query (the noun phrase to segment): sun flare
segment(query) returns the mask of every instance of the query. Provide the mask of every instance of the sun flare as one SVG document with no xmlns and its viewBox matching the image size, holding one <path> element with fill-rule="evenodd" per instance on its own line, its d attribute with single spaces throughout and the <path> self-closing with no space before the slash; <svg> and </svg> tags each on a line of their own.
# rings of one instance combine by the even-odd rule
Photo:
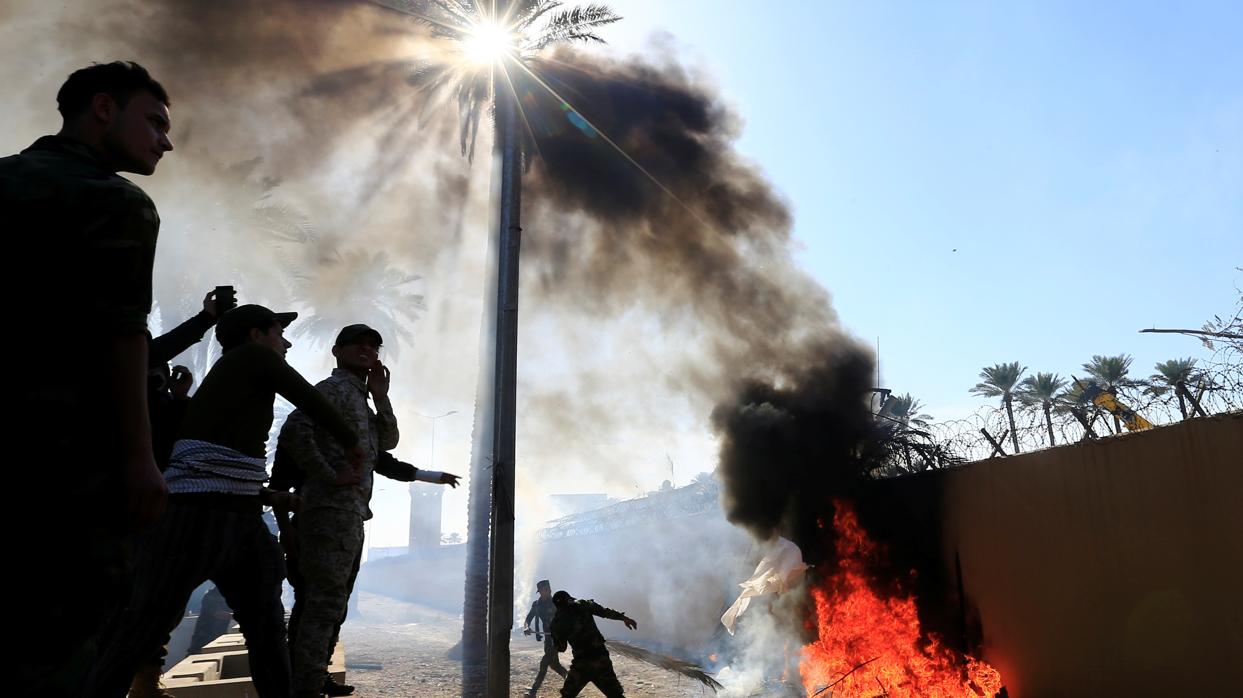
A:
<svg viewBox="0 0 1243 698">
<path fill-rule="evenodd" d="M 492 64 L 513 51 L 516 39 L 512 32 L 505 27 L 495 22 L 487 21 L 478 24 L 470 31 L 461 45 L 464 56 L 473 63 L 484 65 Z"/>
</svg>

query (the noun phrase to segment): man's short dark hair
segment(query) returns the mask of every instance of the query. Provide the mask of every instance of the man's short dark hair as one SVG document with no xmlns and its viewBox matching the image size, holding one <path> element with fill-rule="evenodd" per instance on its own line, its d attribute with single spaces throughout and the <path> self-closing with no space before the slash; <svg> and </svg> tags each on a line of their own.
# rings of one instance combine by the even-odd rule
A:
<svg viewBox="0 0 1243 698">
<path fill-rule="evenodd" d="M 79 114 L 89 106 L 95 94 L 107 93 L 123 109 L 135 92 L 146 90 L 166 105 L 172 106 L 167 93 L 161 84 L 154 79 L 144 67 L 132 61 L 115 61 L 107 64 L 96 63 L 71 73 L 57 94 L 58 109 L 64 118 L 69 119 Z"/>
</svg>

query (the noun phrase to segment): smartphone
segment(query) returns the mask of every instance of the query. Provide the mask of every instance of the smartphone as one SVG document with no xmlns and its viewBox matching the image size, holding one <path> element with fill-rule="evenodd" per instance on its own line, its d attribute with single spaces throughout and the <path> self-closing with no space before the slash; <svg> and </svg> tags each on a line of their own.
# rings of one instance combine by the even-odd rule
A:
<svg viewBox="0 0 1243 698">
<path fill-rule="evenodd" d="M 237 304 L 234 286 L 228 285 L 217 286 L 215 290 L 216 312 L 218 316 L 234 308 Z"/>
</svg>

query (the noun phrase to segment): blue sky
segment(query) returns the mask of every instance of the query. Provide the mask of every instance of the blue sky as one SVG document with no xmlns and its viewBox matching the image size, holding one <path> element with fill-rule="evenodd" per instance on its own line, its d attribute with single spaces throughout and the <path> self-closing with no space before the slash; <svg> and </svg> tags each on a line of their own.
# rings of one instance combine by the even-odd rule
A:
<svg viewBox="0 0 1243 698">
<path fill-rule="evenodd" d="M 843 324 L 871 344 L 879 338 L 886 385 L 919 396 L 938 419 L 961 416 L 981 403 L 967 394 L 983 365 L 1018 359 L 1033 370 L 1074 371 L 1094 354 L 1132 353 L 1137 374 L 1147 375 L 1156 360 L 1203 353 L 1197 342 L 1183 337 L 1136 334 L 1143 327 L 1196 327 L 1214 314 L 1231 311 L 1243 278 L 1243 188 L 1243 3 L 773 2 L 618 0 L 612 6 L 627 19 L 604 33 L 616 52 L 650 51 L 653 34 L 666 32 L 680 59 L 702 70 L 746 123 L 738 149 L 760 167 L 794 207 L 799 261 L 832 295 Z"/>
</svg>

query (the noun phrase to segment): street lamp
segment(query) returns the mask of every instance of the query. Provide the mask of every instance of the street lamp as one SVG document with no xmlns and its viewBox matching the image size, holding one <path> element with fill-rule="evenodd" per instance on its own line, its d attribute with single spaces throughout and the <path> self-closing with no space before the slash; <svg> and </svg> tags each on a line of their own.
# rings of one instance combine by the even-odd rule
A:
<svg viewBox="0 0 1243 698">
<path fill-rule="evenodd" d="M 417 503 L 417 482 L 411 482 L 409 486 L 410 502 L 409 530 L 408 535 L 408 551 L 413 552 L 415 539 Z M 457 410 L 451 410 L 442 414 L 431 416 L 414 411 L 414 414 L 431 422 L 430 450 L 427 470 L 435 470 L 435 430 L 437 420 L 457 413 Z"/>
<path fill-rule="evenodd" d="M 428 466 L 428 470 L 435 470 L 434 454 L 436 421 L 440 419 L 457 413 L 457 410 L 451 410 L 442 414 L 434 416 L 425 415 L 416 411 L 413 413 L 417 416 L 428 419 L 431 423 L 430 452 Z"/>
</svg>

